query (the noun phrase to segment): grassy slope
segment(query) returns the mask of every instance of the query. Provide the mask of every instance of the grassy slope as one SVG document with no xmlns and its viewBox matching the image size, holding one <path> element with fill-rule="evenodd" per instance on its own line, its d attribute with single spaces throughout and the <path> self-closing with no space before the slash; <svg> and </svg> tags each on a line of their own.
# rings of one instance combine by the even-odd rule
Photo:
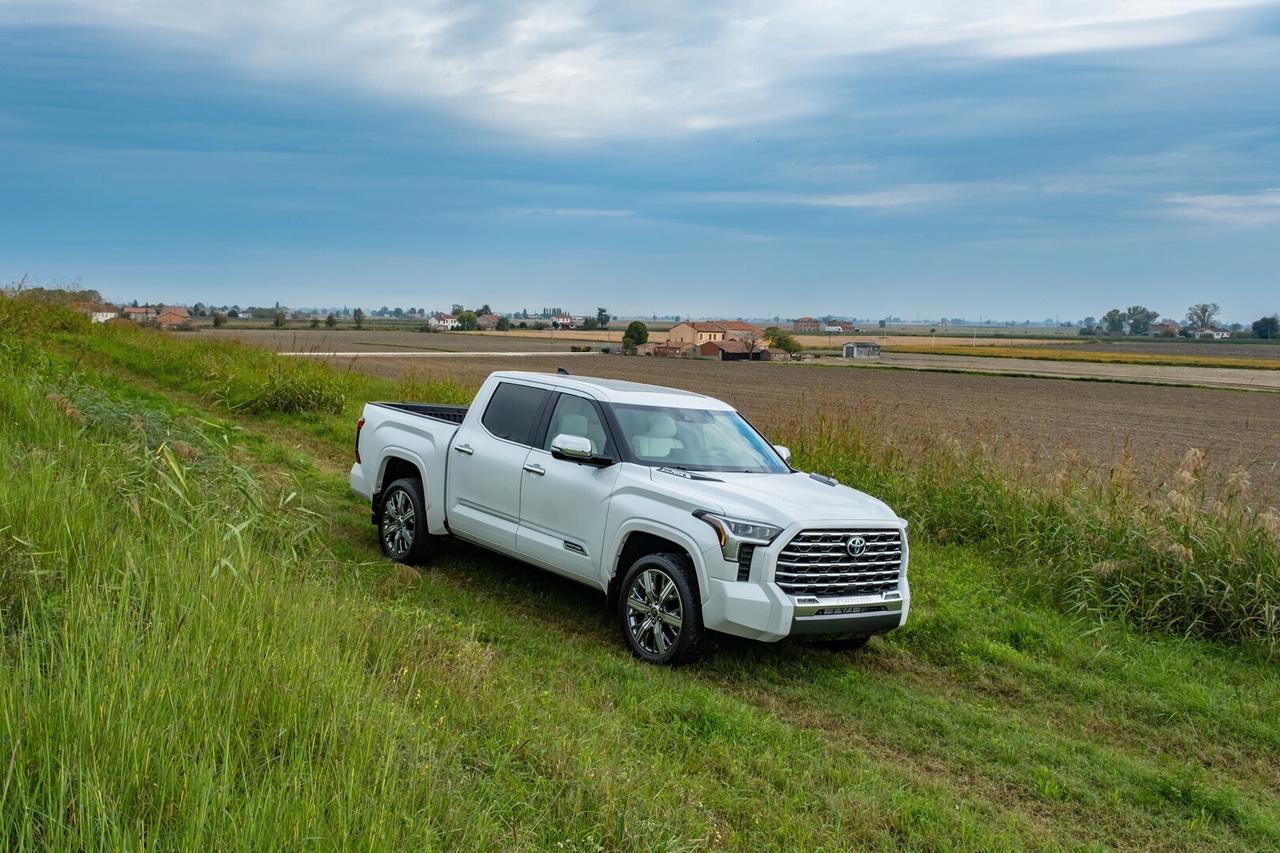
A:
<svg viewBox="0 0 1280 853">
<path fill-rule="evenodd" d="M 1257 650 L 1128 633 L 1112 622 L 1087 627 L 1020 595 L 1009 565 L 994 564 L 975 549 L 919 544 L 913 554 L 914 609 L 910 626 L 854 655 L 723 640 L 707 663 L 673 672 L 642 666 L 628 657 L 590 591 L 462 546 L 452 546 L 419 578 L 380 559 L 364 511 L 336 472 L 350 440 L 350 415 L 235 415 L 196 397 L 137 349 L 113 341 L 87 356 L 73 337 L 63 347 L 94 370 L 88 388 L 50 401 L 47 388 L 6 381 L 0 463 L 16 474 L 0 495 L 5 635 L 0 732 L 13 756 L 0 790 L 5 838 L 31 846 L 121 846 L 141 838 L 163 844 L 331 844 L 358 837 L 377 847 L 422 838 L 449 844 L 634 847 L 880 845 L 995 847 L 1079 845 L 1260 847 L 1280 844 L 1280 683 Z M 164 440 L 187 451 L 191 461 L 156 450 Z M 371 397 L 398 390 L 362 378 Z M 165 395 L 139 390 L 133 376 Z M 138 419 L 157 424 L 140 436 Z"/>
</svg>

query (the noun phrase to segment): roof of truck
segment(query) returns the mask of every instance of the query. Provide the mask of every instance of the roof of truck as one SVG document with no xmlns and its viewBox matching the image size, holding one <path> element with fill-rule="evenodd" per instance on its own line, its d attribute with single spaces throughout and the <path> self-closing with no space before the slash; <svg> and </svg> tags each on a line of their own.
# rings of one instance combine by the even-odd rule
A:
<svg viewBox="0 0 1280 853">
<path fill-rule="evenodd" d="M 684 390 L 622 380 L 573 375 L 519 371 L 497 371 L 494 377 L 529 380 L 583 392 L 603 401 L 622 404 L 710 409 L 732 409 L 729 405 L 715 398 Z"/>
</svg>

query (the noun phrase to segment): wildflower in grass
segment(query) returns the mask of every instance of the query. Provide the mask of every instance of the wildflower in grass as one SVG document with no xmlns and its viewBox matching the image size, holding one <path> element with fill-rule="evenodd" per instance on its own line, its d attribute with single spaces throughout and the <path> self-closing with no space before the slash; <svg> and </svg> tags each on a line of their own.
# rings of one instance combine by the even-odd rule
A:
<svg viewBox="0 0 1280 853">
<path fill-rule="evenodd" d="M 1180 561 L 1184 563 L 1192 562 L 1193 552 L 1183 544 L 1174 542 L 1168 545 L 1165 550 Z"/>
</svg>

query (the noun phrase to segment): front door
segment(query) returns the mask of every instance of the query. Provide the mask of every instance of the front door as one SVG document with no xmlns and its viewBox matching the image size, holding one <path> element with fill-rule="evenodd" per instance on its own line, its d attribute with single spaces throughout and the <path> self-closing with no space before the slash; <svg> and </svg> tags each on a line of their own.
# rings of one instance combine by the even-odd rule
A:
<svg viewBox="0 0 1280 853">
<path fill-rule="evenodd" d="M 551 443 L 558 434 L 584 436 L 591 441 L 594 455 L 619 458 L 610 438 L 597 402 L 568 392 L 558 394 L 542 440 L 529 453 L 523 468 L 521 491 L 521 521 L 517 536 L 517 548 L 521 555 L 547 568 L 595 583 L 601 579 L 601 554 L 609 502 L 621 467 L 616 464 L 605 467 L 554 458 L 550 452 Z"/>
<path fill-rule="evenodd" d="M 479 421 L 469 420 L 455 436 L 449 452 L 446 489 L 450 530 L 461 537 L 511 553 L 515 549 L 517 529 L 519 525 L 523 470 L 541 414 L 551 395 L 551 390 L 539 386 L 503 381 L 494 390 Z"/>
</svg>

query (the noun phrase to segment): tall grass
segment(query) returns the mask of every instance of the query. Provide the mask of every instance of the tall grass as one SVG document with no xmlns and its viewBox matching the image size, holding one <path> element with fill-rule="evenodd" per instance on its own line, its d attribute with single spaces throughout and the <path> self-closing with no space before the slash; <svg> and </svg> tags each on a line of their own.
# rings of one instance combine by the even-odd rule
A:
<svg viewBox="0 0 1280 853">
<path fill-rule="evenodd" d="M 1078 614 L 1119 617 L 1141 626 L 1179 634 L 1280 643 L 1280 510 L 1252 504 L 1248 476 L 1241 470 L 1210 497 L 1204 479 L 1205 456 L 1191 449 L 1156 494 L 1140 483 L 1133 467 L 1123 462 L 1101 478 L 1085 468 L 1061 466 L 1050 476 L 1027 461 L 1022 466 L 981 447 L 968 450 L 952 437 L 925 434 L 897 435 L 889 438 L 857 417 L 824 417 L 813 421 L 792 418 L 774 426 L 782 441 L 792 447 L 798 465 L 830 474 L 885 499 L 911 522 L 916 533 L 939 541 L 979 544 L 998 553 L 1016 570 L 1010 575 L 1030 590 Z"/>
<path fill-rule="evenodd" d="M 92 344 L 127 368 L 155 379 L 179 383 L 194 392 L 216 401 L 228 410 L 262 414 L 334 413 L 342 411 L 347 397 L 341 377 L 330 367 L 303 359 L 281 358 L 266 350 L 245 346 L 233 340 L 171 336 L 126 324 L 112 324 L 93 329 Z"/>
</svg>

